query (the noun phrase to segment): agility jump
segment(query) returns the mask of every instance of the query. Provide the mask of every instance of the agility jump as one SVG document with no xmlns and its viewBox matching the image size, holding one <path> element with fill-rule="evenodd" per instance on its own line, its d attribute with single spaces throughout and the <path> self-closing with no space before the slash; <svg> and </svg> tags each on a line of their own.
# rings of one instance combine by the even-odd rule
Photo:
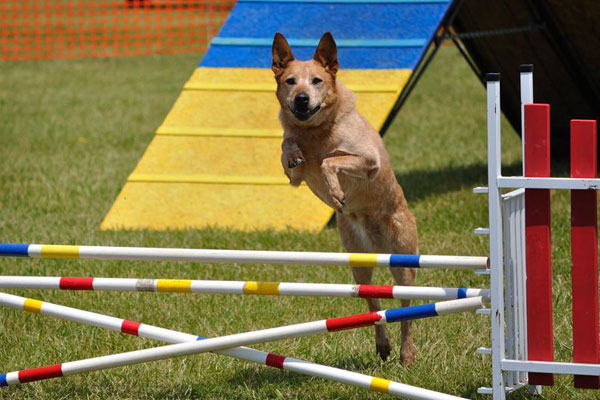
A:
<svg viewBox="0 0 600 400">
<path fill-rule="evenodd" d="M 238 346 L 374 325 L 472 310 L 491 316 L 491 347 L 478 349 L 478 353 L 492 355 L 492 388 L 479 388 L 478 393 L 492 394 L 495 400 L 504 400 L 507 394 L 527 385 L 552 385 L 554 373 L 575 375 L 575 387 L 600 388 L 600 350 L 599 346 L 596 193 L 600 180 L 595 178 L 596 158 L 596 121 L 572 120 L 572 178 L 549 178 L 549 105 L 532 104 L 532 70 L 526 67 L 521 73 L 525 140 L 525 176 L 505 177 L 501 175 L 500 118 L 500 77 L 496 74 L 488 74 L 488 187 L 476 191 L 488 194 L 490 246 L 490 257 L 467 257 L 379 254 L 320 253 L 106 247 L 0 244 L 0 255 L 12 257 L 74 258 L 243 263 L 334 265 L 357 267 L 465 268 L 490 275 L 490 289 L 428 288 L 404 288 L 391 286 L 314 284 L 267 282 L 248 282 L 62 277 L 2 277 L 0 287 L 9 287 L 73 290 L 130 290 L 253 294 L 401 298 L 405 296 L 460 297 L 455 300 L 337 318 L 201 340 L 197 337 L 143 324 L 5 294 L 0 295 L 0 305 L 96 325 L 125 333 L 179 343 L 168 346 L 0 374 L 0 386 L 4 386 L 200 352 L 213 351 L 281 368 L 415 399 L 458 399 L 450 396 L 386 380 L 295 360 Z M 549 189 L 572 189 L 573 299 L 574 362 L 553 362 L 552 334 L 549 197 Z M 502 194 L 502 188 L 517 188 L 513 192 Z M 490 309 L 483 308 L 483 301 L 489 298 Z"/>
<path fill-rule="evenodd" d="M 0 288 L 79 290 L 102 290 L 238 294 L 296 296 L 315 296 L 444 300 L 449 301 L 333 319 L 267 330 L 271 332 L 288 332 L 289 336 L 264 337 L 254 331 L 246 334 L 252 341 L 222 345 L 217 341 L 217 347 L 202 347 L 194 352 L 214 351 L 218 353 L 374 390 L 415 399 L 458 399 L 460 398 L 374 377 L 363 375 L 245 348 L 229 347 L 299 336 L 294 330 L 300 327 L 312 327 L 310 334 L 321 332 L 323 323 L 327 332 L 378 324 L 429 317 L 450 313 L 483 308 L 483 301 L 489 300 L 489 291 L 483 289 L 399 286 L 239 281 L 213 281 L 162 279 L 100 278 L 86 277 L 39 277 L 5 276 L 0 278 Z M 144 248 L 127 247 L 0 244 L 0 256 L 44 258 L 206 262 L 211 263 L 256 263 L 372 267 L 476 269 L 485 271 L 489 263 L 488 257 L 437 256 L 423 255 L 263 251 Z M 136 322 L 4 294 L 0 294 L 0 305 L 6 306 L 94 325 L 130 334 L 166 341 L 173 343 L 172 331 Z M 11 385 L 62 376 L 106 367 L 153 360 L 161 353 L 163 358 L 186 354 L 155 349 L 151 352 L 133 355 L 115 355 L 8 373 L 0 375 L 0 385 Z M 212 343 L 203 341 L 203 346 Z"/>
<path fill-rule="evenodd" d="M 214 281 L 163 279 L 101 278 L 85 277 L 44 277 L 2 276 L 0 280 L 0 288 L 76 290 L 147 291 L 160 292 L 298 296 L 314 296 L 444 300 L 448 301 L 364 314 L 217 338 L 215 347 L 207 347 L 216 340 L 202 341 L 202 347 L 191 346 L 188 350 L 157 348 L 144 353 L 126 353 L 0 374 L 0 386 L 6 386 L 110 367 L 153 360 L 198 352 L 213 351 L 221 354 L 382 392 L 411 398 L 427 400 L 438 399 L 456 400 L 461 398 L 382 379 L 237 346 L 312 334 L 428 317 L 483 308 L 483 301 L 489 301 L 489 291 L 483 289 L 399 286 L 240 281 Z M 434 256 L 424 255 L 258 251 L 148 248 L 123 247 L 0 244 L 0 256 L 41 258 L 208 262 L 289 264 L 364 267 L 437 268 L 457 268 L 486 270 L 489 262 L 487 257 Z M 198 337 L 167 330 L 162 328 L 26 298 L 0 293 L 0 305 L 53 316 L 121 332 L 174 343 L 196 341 Z M 232 337 L 243 340 L 231 342 Z"/>
</svg>

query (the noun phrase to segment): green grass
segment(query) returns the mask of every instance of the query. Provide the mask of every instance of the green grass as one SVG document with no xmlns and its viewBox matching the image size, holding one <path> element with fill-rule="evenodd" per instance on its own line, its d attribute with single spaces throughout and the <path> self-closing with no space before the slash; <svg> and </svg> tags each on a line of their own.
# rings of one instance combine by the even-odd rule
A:
<svg viewBox="0 0 600 400">
<path fill-rule="evenodd" d="M 99 232 L 99 224 L 200 58 L 197 54 L 139 58 L 3 63 L 0 78 L 0 241 L 5 242 L 324 251 L 343 251 L 335 228 L 316 234 L 289 231 L 244 233 L 213 229 L 178 232 Z M 486 255 L 488 238 L 472 235 L 473 228 L 487 225 L 487 197 L 472 194 L 472 187 L 486 184 L 485 91 L 453 48 L 442 48 L 385 138 L 395 170 L 418 221 L 421 254 Z M 0 399 L 99 398 L 305 399 L 380 398 L 384 395 L 209 354 L 205 354 L 25 385 L 1 390 Z M 414 324 L 418 353 L 415 365 L 408 371 L 398 363 L 399 326 L 389 327 L 396 352 L 385 364 L 375 356 L 372 328 L 261 345 L 256 348 L 471 398 L 488 398 L 475 394 L 479 386 L 490 385 L 490 360 L 475 354 L 476 347 L 489 345 L 489 322 L 486 317 L 472 314 L 418 321 Z M 17 294 L 206 336 L 215 336 L 366 311 L 363 300 L 91 292 L 49 292 L 12 290 Z M 0 370 L 8 371 L 148 347 L 157 345 L 150 341 L 13 310 L 1 310 Z M 0 259 L 1 274 L 22 275 L 189 278 L 351 283 L 350 270 L 334 267 L 207 265 L 184 263 L 159 263 Z M 556 358 L 569 361 L 571 355 L 568 199 L 565 193 L 553 195 L 553 229 Z M 467 271 L 420 271 L 418 285 L 485 287 L 489 280 Z M 520 140 L 503 121 L 503 171 L 519 173 Z M 598 399 L 596 392 L 575 391 L 568 376 L 545 392 L 548 399 Z M 392 283 L 391 275 L 385 270 L 376 271 L 375 283 Z M 384 307 L 396 306 L 398 302 L 384 301 Z M 514 398 L 529 398 L 524 391 Z"/>
</svg>

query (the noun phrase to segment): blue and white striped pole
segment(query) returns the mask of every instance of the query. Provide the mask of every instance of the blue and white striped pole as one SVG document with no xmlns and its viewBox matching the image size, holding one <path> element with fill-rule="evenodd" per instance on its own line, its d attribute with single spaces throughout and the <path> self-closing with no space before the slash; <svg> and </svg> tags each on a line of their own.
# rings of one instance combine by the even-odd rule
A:
<svg viewBox="0 0 600 400">
<path fill-rule="evenodd" d="M 79 259 L 125 260 L 166 261 L 181 261 L 219 263 L 260 263 L 310 265 L 330 265 L 360 267 L 393 267 L 416 268 L 487 269 L 490 260 L 486 257 L 427 255 L 353 253 L 307 252 L 240 250 L 157 248 L 131 247 L 93 246 L 59 245 L 21 244 L 0 244 L 0 256 L 10 257 L 56 258 Z"/>
</svg>

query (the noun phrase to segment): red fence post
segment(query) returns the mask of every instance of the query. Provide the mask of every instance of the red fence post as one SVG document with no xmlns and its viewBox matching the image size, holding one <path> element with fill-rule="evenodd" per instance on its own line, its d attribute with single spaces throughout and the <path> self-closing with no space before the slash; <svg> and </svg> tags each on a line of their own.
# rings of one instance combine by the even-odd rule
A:
<svg viewBox="0 0 600 400">
<path fill-rule="evenodd" d="M 526 284 L 527 296 L 527 335 L 528 359 L 539 361 L 553 361 L 553 335 L 551 277 L 550 190 L 546 189 L 526 189 L 525 194 L 526 256 L 526 264 L 527 280 Z M 550 106 L 546 104 L 528 104 L 524 106 L 525 122 L 525 176 L 530 177 L 550 177 Z M 543 373 L 529 373 L 529 385 L 553 385 L 554 380 L 553 374 Z"/>
<path fill-rule="evenodd" d="M 600 344 L 598 290 L 597 210 L 597 194 L 595 190 L 571 190 L 572 293 L 573 321 L 573 361 L 579 363 L 600 363 Z M 571 178 L 597 178 L 597 149 L 596 120 L 571 120 Z M 579 388 L 600 389 L 600 377 L 576 375 L 574 379 L 574 387 Z"/>
</svg>

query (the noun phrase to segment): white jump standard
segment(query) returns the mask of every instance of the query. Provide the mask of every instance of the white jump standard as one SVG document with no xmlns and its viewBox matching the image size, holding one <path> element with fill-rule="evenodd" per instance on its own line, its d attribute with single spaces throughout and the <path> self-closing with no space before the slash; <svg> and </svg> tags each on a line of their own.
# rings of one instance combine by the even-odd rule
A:
<svg viewBox="0 0 600 400">
<path fill-rule="evenodd" d="M 596 120 L 570 120 L 570 148 L 571 178 L 550 178 L 550 105 L 533 103 L 532 66 L 521 67 L 522 136 L 524 143 L 523 166 L 524 176 L 503 176 L 501 171 L 500 74 L 487 74 L 488 146 L 488 188 L 480 188 L 479 193 L 488 193 L 489 209 L 490 259 L 490 310 L 492 334 L 490 348 L 480 348 L 479 354 L 491 354 L 492 372 L 492 386 L 480 388 L 477 393 L 493 395 L 493 400 L 505 400 L 506 396 L 528 385 L 531 391 L 540 394 L 541 386 L 551 386 L 554 382 L 554 374 L 574 375 L 574 388 L 600 389 L 600 325 L 598 319 L 598 276 L 597 205 L 596 190 L 600 188 L 600 179 L 596 179 L 597 143 Z M 550 190 L 571 189 L 571 245 L 573 362 L 554 362 L 552 266 Z M 502 188 L 514 188 L 513 192 L 502 194 Z"/>
<path fill-rule="evenodd" d="M 0 244 L 0 256 L 9 257 L 55 258 L 78 259 L 123 260 L 168 261 L 181 261 L 211 263 L 258 263 L 281 264 L 314 265 L 330 265 L 360 267 L 385 267 L 482 269 L 488 268 L 489 258 L 483 257 L 397 254 L 344 253 L 241 250 L 200 249 L 161 248 L 94 246 L 57 245 L 23 244 Z"/>
</svg>

